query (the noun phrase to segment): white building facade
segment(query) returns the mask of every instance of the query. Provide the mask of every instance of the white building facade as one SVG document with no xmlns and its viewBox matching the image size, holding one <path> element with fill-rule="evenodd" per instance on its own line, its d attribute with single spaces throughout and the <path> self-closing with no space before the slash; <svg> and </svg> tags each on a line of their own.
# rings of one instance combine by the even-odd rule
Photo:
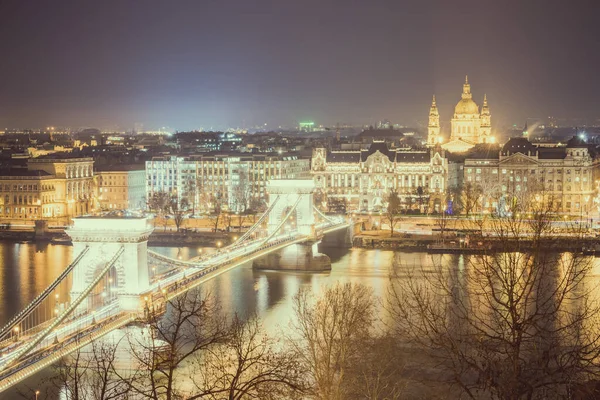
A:
<svg viewBox="0 0 600 400">
<path fill-rule="evenodd" d="M 230 211 L 244 211 L 249 208 L 256 208 L 257 203 L 266 203 L 266 182 L 276 179 L 293 179 L 309 175 L 309 160 L 299 158 L 295 155 L 273 155 L 257 154 L 251 155 L 235 153 L 234 154 L 216 155 L 212 154 L 192 156 L 174 156 L 158 157 L 146 162 L 146 195 L 149 199 L 155 192 L 165 192 L 177 197 L 179 204 L 194 211 L 209 211 L 214 208 L 216 203 Z"/>
</svg>

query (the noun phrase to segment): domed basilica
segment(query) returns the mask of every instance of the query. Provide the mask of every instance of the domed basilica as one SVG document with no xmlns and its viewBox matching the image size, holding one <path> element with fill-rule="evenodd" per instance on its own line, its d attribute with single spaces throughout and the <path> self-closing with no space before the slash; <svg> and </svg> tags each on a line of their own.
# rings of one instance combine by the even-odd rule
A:
<svg viewBox="0 0 600 400">
<path fill-rule="evenodd" d="M 451 129 L 450 140 L 446 143 L 442 144 L 443 141 L 440 130 L 439 114 L 434 96 L 429 115 L 428 134 L 428 146 L 434 146 L 440 143 L 444 149 L 453 152 L 463 152 L 468 150 L 478 143 L 493 143 L 494 139 L 491 134 L 491 116 L 488 105 L 486 96 L 484 96 L 481 112 L 478 105 L 472 98 L 471 89 L 467 77 L 463 86 L 463 91 L 460 99 L 455 108 L 454 116 L 451 121 Z"/>
</svg>

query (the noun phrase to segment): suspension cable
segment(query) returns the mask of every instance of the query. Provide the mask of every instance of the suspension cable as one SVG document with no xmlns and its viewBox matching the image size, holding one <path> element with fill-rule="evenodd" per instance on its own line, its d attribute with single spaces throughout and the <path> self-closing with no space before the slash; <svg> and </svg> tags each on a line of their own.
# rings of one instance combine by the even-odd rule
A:
<svg viewBox="0 0 600 400">
<path fill-rule="evenodd" d="M 279 200 L 281 195 L 277 195 L 277 196 L 273 202 L 261 216 L 257 222 L 246 232 L 239 238 L 237 242 L 238 244 L 240 243 L 248 237 L 259 227 L 262 222 L 269 214 Z"/>
<path fill-rule="evenodd" d="M 49 333 L 53 330 L 69 316 L 89 294 L 102 279 L 104 276 L 115 263 L 124 251 L 124 246 L 121 246 L 117 252 L 98 275 L 78 297 L 70 304 L 68 308 L 51 323 L 48 327 L 38 334 L 36 338 L 32 340 L 32 342 L 16 353 L 13 359 L 5 368 L 9 367 L 17 361 L 23 356 L 27 354 L 32 350 L 47 337 Z"/>
<path fill-rule="evenodd" d="M 294 212 L 302 197 L 300 196 L 299 196 L 293 206 L 282 221 L 281 221 L 273 232 L 269 234 L 269 236 L 260 242 L 259 243 L 258 247 L 262 246 L 265 243 L 269 240 L 280 230 L 283 225 L 289 218 L 293 212 Z"/>
<path fill-rule="evenodd" d="M 313 204 L 313 208 L 317 213 L 320 217 L 331 223 L 338 223 L 334 221 L 334 220 L 327 216 L 322 212 Z"/>
<path fill-rule="evenodd" d="M 35 308 L 40 305 L 57 286 L 64 280 L 80 261 L 89 250 L 89 246 L 86 246 L 75 259 L 52 283 L 26 307 L 14 317 L 0 331 L 0 338 L 2 338 L 12 331 L 14 327 L 26 318 L 33 310 Z"/>
</svg>

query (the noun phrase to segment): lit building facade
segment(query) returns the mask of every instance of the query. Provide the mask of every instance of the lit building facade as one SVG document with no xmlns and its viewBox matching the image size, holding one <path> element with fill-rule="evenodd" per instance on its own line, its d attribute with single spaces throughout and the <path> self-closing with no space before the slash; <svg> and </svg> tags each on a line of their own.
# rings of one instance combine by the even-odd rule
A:
<svg viewBox="0 0 600 400">
<path fill-rule="evenodd" d="M 546 147 L 536 146 L 523 137 L 510 139 L 498 152 L 466 157 L 464 164 L 464 184 L 470 183 L 480 187 L 482 192 L 480 204 L 481 212 L 501 212 L 508 201 L 516 201 L 522 193 L 535 197 L 543 196 L 547 199 L 551 198 L 560 213 L 588 216 L 592 213 L 595 189 L 595 178 L 598 168 L 598 160 L 595 154 L 586 143 L 576 137 L 569 140 L 566 146 Z"/>
<path fill-rule="evenodd" d="M 121 165 L 123 166 L 114 166 L 97 170 L 95 178 L 97 183 L 98 193 L 98 201 L 99 205 L 102 210 L 141 210 L 146 208 L 146 173 L 143 165 L 135 166 Z"/>
<path fill-rule="evenodd" d="M 37 158 L 28 160 L 28 169 L 34 171 L 44 171 L 52 175 L 56 178 L 55 189 L 55 200 L 59 208 L 62 215 L 69 217 L 75 217 L 87 214 L 93 211 L 93 200 L 94 196 L 93 177 L 93 158 Z"/>
<path fill-rule="evenodd" d="M 345 199 L 350 210 L 363 211 L 381 211 L 387 206 L 387 199 L 391 190 L 397 190 L 404 208 L 409 209 L 421 207 L 426 208 L 430 211 L 441 210 L 447 188 L 448 170 L 448 161 L 445 157 L 444 150 L 437 146 L 424 151 L 416 151 L 408 149 L 389 149 L 385 141 L 375 140 L 369 148 L 356 151 L 329 151 L 324 148 L 317 148 L 313 150 L 311 170 L 317 189 L 323 191 L 328 198 Z"/>
<path fill-rule="evenodd" d="M 66 221 L 70 218 L 87 214 L 92 212 L 93 198 L 93 158 L 38 158 L 28 160 L 27 169 L 13 169 L 0 172 L 0 217 L 4 220 L 32 220 L 41 219 Z"/>
<path fill-rule="evenodd" d="M 195 211 L 208 211 L 214 208 L 216 202 L 232 211 L 242 211 L 255 206 L 250 203 L 263 203 L 266 199 L 266 183 L 273 179 L 292 179 L 308 175 L 310 168 L 308 159 L 301 159 L 294 155 L 276 155 L 233 153 L 231 154 L 210 154 L 184 157 L 176 156 L 156 157 L 146 163 L 146 196 L 149 200 L 155 192 L 164 192 L 175 195 L 180 203 L 185 199 L 188 207 Z"/>
<path fill-rule="evenodd" d="M 62 216 L 63 209 L 56 203 L 55 192 L 55 186 L 57 182 L 54 176 L 43 171 L 14 170 L 0 171 L 0 218 L 5 221 L 8 220 L 18 220 L 23 219 L 28 220 L 47 219 Z"/>
</svg>

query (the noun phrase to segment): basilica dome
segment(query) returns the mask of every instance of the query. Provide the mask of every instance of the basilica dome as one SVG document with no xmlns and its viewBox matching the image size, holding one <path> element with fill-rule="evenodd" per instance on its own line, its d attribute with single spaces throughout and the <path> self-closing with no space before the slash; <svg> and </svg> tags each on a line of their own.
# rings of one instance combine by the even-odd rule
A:
<svg viewBox="0 0 600 400">
<path fill-rule="evenodd" d="M 470 114 L 470 115 L 479 114 L 479 108 L 476 103 L 471 99 L 473 98 L 462 98 L 457 104 L 455 108 L 455 114 L 459 115 Z"/>
</svg>

